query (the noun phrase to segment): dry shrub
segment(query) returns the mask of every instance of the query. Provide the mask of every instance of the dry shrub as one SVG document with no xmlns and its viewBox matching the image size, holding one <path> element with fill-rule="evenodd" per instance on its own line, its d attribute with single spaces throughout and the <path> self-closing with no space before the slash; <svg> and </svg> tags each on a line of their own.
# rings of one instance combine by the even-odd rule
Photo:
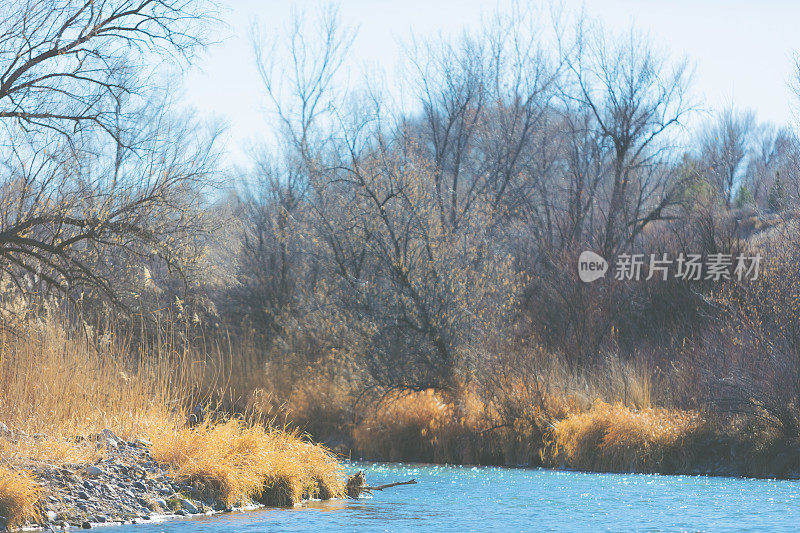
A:
<svg viewBox="0 0 800 533">
<path fill-rule="evenodd" d="M 42 489 L 28 474 L 22 471 L 17 471 L 4 467 L 0 467 L 0 515 L 5 516 L 9 529 L 14 528 L 26 523 L 36 521 L 39 517 L 39 502 L 42 496 Z"/>
<path fill-rule="evenodd" d="M 655 391 L 664 392 L 665 387 L 656 380 L 657 370 L 649 365 L 646 358 L 635 357 L 625 360 L 615 354 L 608 354 L 597 369 L 588 372 L 583 376 L 584 388 L 590 391 L 589 395 L 595 398 L 599 397 L 613 403 L 618 402 L 637 409 L 644 409 L 654 406 L 656 397 Z"/>
<path fill-rule="evenodd" d="M 672 410 L 664 408 L 649 408 L 637 410 L 627 407 L 620 403 L 611 404 L 598 400 L 588 412 L 573 414 L 556 424 L 552 434 L 552 439 L 545 451 L 545 462 L 551 465 L 592 471 L 628 471 L 643 472 L 670 471 L 685 457 L 694 437 L 698 435 L 703 426 L 703 420 L 699 414 L 693 411 Z"/>
<path fill-rule="evenodd" d="M 277 317 L 282 328 L 281 335 L 260 338 L 256 337 L 237 348 L 236 357 L 253 361 L 250 366 L 259 368 L 252 375 L 261 380 L 248 389 L 245 410 L 268 418 L 278 419 L 304 432 L 340 444 L 347 440 L 348 429 L 355 420 L 357 398 L 367 385 L 368 379 L 362 366 L 356 362 L 363 356 L 364 344 L 352 324 L 353 317 L 332 309 L 330 305 L 324 305 L 319 309 L 302 310 L 296 314 L 288 311 Z M 242 381 L 234 372 L 233 381 Z"/>
<path fill-rule="evenodd" d="M 485 419 L 479 426 L 493 434 L 493 439 L 484 438 L 484 445 L 490 445 L 502 456 L 505 463 L 537 464 L 542 460 L 541 450 L 555 425 L 561 420 L 590 410 L 594 399 L 600 398 L 610 402 L 619 402 L 639 408 L 649 408 L 655 396 L 654 391 L 660 383 L 653 368 L 640 361 L 624 361 L 613 353 L 605 353 L 596 366 L 579 372 L 568 365 L 565 359 L 534 342 L 525 346 L 507 346 L 489 361 L 479 380 L 483 406 L 479 415 Z"/>
<path fill-rule="evenodd" d="M 574 372 L 557 356 L 537 346 L 524 350 L 507 350 L 491 358 L 471 385 L 461 384 L 454 392 L 444 393 L 431 389 L 380 396 L 358 395 L 358 384 L 334 372 L 309 368 L 305 379 L 300 380 L 281 407 L 290 419 L 316 436 L 338 444 L 349 443 L 355 455 L 377 460 L 496 464 L 541 464 L 541 448 L 555 423 L 571 415 L 590 410 L 593 398 L 617 401 L 640 408 L 650 407 L 654 396 L 653 390 L 661 384 L 652 368 L 641 362 L 626 362 L 613 355 L 605 356 L 598 367 L 581 373 Z M 264 403 L 274 408 L 276 399 L 262 392 L 253 396 L 253 405 Z M 260 412 L 270 412 L 266 406 Z"/>
<path fill-rule="evenodd" d="M 402 460 L 435 461 L 445 454 L 445 440 L 451 439 L 458 428 L 454 405 L 445 401 L 431 389 L 424 391 L 395 395 L 366 407 L 366 413 L 361 421 L 353 430 L 353 438 L 355 447 L 367 456 L 391 461 Z M 446 462 L 449 458 L 443 457 L 441 461 Z"/>
<path fill-rule="evenodd" d="M 711 405 L 721 412 L 747 415 L 777 429 L 787 443 L 797 444 L 800 431 L 800 360 L 797 356 L 800 339 L 799 315 L 800 289 L 800 245 L 796 237 L 796 223 L 782 229 L 791 232 L 773 238 L 757 250 L 763 256 L 758 279 L 726 284 L 710 294 L 709 301 L 719 309 L 720 318 L 715 328 L 708 331 L 703 337 L 698 361 L 704 371 L 705 384 Z"/>
<path fill-rule="evenodd" d="M 335 441 L 343 441 L 343 431 L 355 421 L 357 410 L 358 390 L 351 379 L 345 378 L 338 372 L 325 372 L 331 365 L 321 364 L 318 368 L 308 367 L 303 378 L 299 379 L 281 407 L 286 417 L 292 424 L 313 435 L 319 435 Z"/>
<path fill-rule="evenodd" d="M 485 386 L 482 392 L 486 405 L 482 411 L 488 418 L 483 425 L 484 444 L 489 446 L 494 454 L 501 456 L 503 464 L 538 464 L 540 460 L 540 451 L 544 438 L 554 423 L 571 413 L 580 411 L 582 403 L 578 395 L 565 393 L 564 389 L 551 387 L 552 383 L 545 383 L 540 376 L 531 375 L 522 379 L 494 376 L 490 386 Z"/>
<path fill-rule="evenodd" d="M 480 394 L 475 386 L 462 386 L 457 392 L 447 395 L 430 390 L 394 395 L 363 406 L 361 411 L 362 417 L 352 430 L 354 448 L 365 457 L 382 460 L 404 460 L 447 463 L 514 464 L 537 462 L 542 433 L 538 407 L 529 406 L 524 416 L 511 417 L 510 412 Z"/>
<path fill-rule="evenodd" d="M 197 483 L 226 506 L 240 505 L 255 500 L 271 505 L 292 505 L 308 498 L 322 498 L 341 497 L 344 492 L 341 467 L 334 457 L 325 450 L 288 433 L 255 425 L 247 426 L 236 419 L 213 425 L 208 423 L 193 429 L 168 427 L 160 423 L 151 426 L 152 454 L 155 459 L 173 466 L 178 476 Z"/>
</svg>

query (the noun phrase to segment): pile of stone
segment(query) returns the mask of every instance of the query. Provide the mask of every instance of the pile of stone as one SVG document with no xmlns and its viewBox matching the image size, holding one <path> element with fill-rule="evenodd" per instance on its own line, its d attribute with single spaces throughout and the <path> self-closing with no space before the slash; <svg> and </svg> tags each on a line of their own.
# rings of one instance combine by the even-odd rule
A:
<svg viewBox="0 0 800 533">
<path fill-rule="evenodd" d="M 151 443 L 142 439 L 127 441 L 119 438 L 111 431 L 105 429 L 102 433 L 88 437 L 106 450 L 105 458 L 92 465 L 60 465 L 34 464 L 26 467 L 37 478 L 44 488 L 43 514 L 44 526 L 53 529 L 74 527 L 89 528 L 99 524 L 116 523 L 133 523 L 151 520 L 156 516 L 185 515 L 226 511 L 225 507 L 217 501 L 201 485 L 178 480 L 170 476 L 169 469 L 153 460 L 150 454 Z"/>
</svg>

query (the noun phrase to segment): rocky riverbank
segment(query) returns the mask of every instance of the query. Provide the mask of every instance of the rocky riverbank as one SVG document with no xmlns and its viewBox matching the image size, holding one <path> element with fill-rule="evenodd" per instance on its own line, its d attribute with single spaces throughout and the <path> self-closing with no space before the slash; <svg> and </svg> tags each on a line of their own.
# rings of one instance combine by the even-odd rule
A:
<svg viewBox="0 0 800 533">
<path fill-rule="evenodd" d="M 128 441 L 118 438 L 113 432 L 106 430 L 99 434 L 90 437 L 103 452 L 102 459 L 92 464 L 73 464 L 53 465 L 32 461 L 28 464 L 22 465 L 43 488 L 40 523 L 35 525 L 62 528 L 90 528 L 98 524 L 146 521 L 160 515 L 186 515 L 226 510 L 199 481 L 179 480 L 172 476 L 168 467 L 153 460 L 150 453 L 151 443 L 143 439 Z"/>
<path fill-rule="evenodd" d="M 181 479 L 169 465 L 159 463 L 151 455 L 152 444 L 146 439 L 124 440 L 108 430 L 85 438 L 89 445 L 97 446 L 101 458 L 89 464 L 65 464 L 55 465 L 28 459 L 14 469 L 24 469 L 42 489 L 40 503 L 40 518 L 35 522 L 28 521 L 23 527 L 54 530 L 74 528 L 88 529 L 101 525 L 144 522 L 170 517 L 231 511 L 232 509 L 214 495 L 219 493 L 209 482 L 201 479 Z M 282 505 L 282 502 L 269 502 L 262 499 L 258 505 Z M 0 517 L 0 529 L 5 530 L 5 517 Z M 41 435 L 23 438 L 46 439 Z"/>
</svg>

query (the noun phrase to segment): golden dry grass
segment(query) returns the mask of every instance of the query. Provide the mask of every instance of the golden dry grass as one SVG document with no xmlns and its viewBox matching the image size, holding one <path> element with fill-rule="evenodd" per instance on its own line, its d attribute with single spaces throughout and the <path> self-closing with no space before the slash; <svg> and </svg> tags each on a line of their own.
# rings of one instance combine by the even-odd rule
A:
<svg viewBox="0 0 800 533">
<path fill-rule="evenodd" d="M 0 420 L 11 430 L 28 434 L 42 433 L 53 439 L 89 434 L 107 428 L 123 435 L 135 433 L 144 420 L 151 418 L 152 413 L 167 410 L 177 411 L 190 402 L 194 389 L 191 382 L 199 376 L 195 366 L 188 363 L 194 354 L 169 342 L 168 338 L 134 349 L 122 339 L 110 334 L 98 335 L 79 326 L 65 327 L 66 321 L 56 317 L 31 319 L 10 328 L 0 319 Z"/>
<path fill-rule="evenodd" d="M 199 482 L 228 507 L 257 500 L 270 505 L 292 505 L 308 498 L 328 498 L 344 496 L 343 471 L 341 465 L 323 448 L 304 441 L 295 435 L 276 429 L 266 429 L 257 425 L 247 426 L 235 419 L 213 425 L 207 423 L 194 429 L 180 428 L 159 423 L 149 426 L 153 458 L 173 466 L 180 477 Z"/>
<path fill-rule="evenodd" d="M 358 405 L 357 421 L 350 430 L 354 448 L 369 457 L 386 460 L 419 460 L 441 462 L 494 462 L 503 464 L 536 463 L 542 460 L 540 452 L 547 436 L 558 421 L 591 410 L 593 403 L 592 398 L 600 398 L 636 409 L 649 409 L 660 385 L 650 367 L 622 361 L 612 355 L 605 358 L 602 365 L 590 372 L 576 374 L 549 354 L 531 368 L 515 365 L 513 360 L 506 365 L 494 368 L 490 378 L 478 384 L 464 385 L 449 395 L 430 390 L 392 395 L 380 401 Z M 287 408 L 295 409 L 290 399 Z"/>
<path fill-rule="evenodd" d="M 396 395 L 364 408 L 365 415 L 359 424 L 353 428 L 352 435 L 356 448 L 371 457 L 378 457 L 387 460 L 422 459 L 437 455 L 446 462 L 446 443 L 458 429 L 459 421 L 455 415 L 455 405 L 444 400 L 432 390 L 418 392 Z"/>
<path fill-rule="evenodd" d="M 384 460 L 410 460 L 445 463 L 478 463 L 509 464 L 530 463 L 537 460 L 543 421 L 538 405 L 527 404 L 523 414 L 498 403 L 498 397 L 485 398 L 473 387 L 462 387 L 455 394 L 447 395 L 430 390 L 395 395 L 362 407 L 361 412 L 362 418 L 351 429 L 354 447 L 367 457 Z"/>
<path fill-rule="evenodd" d="M 6 517 L 8 528 L 15 528 L 27 522 L 36 521 L 39 517 L 39 501 L 42 496 L 42 489 L 26 472 L 13 470 L 5 467 L 0 467 L 0 515 Z"/>
<path fill-rule="evenodd" d="M 166 335 L 136 349 L 113 334 L 98 335 L 81 327 L 67 327 L 66 321 L 54 317 L 17 322 L 12 329 L 0 319 L 0 420 L 5 426 L 0 441 L 0 459 L 15 467 L 30 464 L 77 464 L 95 461 L 104 451 L 88 440 L 75 439 L 109 429 L 124 438 L 147 437 L 153 444 L 153 455 L 174 467 L 176 474 L 200 483 L 219 501 L 231 506 L 257 498 L 268 503 L 262 493 L 279 486 L 289 487 L 289 494 L 280 503 L 294 503 L 308 497 L 337 497 L 343 495 L 342 467 L 326 450 L 259 421 L 244 422 L 232 419 L 215 425 L 208 423 L 190 430 L 185 427 L 186 413 L 197 402 L 209 397 L 203 384 L 211 373 L 203 357 L 176 341 L 177 335 Z M 20 523 L 33 519 L 41 493 L 22 481 L 29 478 L 10 470 L 0 474 L 0 501 Z M 214 413 L 207 418 L 220 420 Z"/>
<path fill-rule="evenodd" d="M 653 472 L 662 469 L 665 460 L 678 460 L 686 447 L 686 443 L 702 428 L 703 420 L 697 412 L 659 408 L 634 409 L 619 403 L 611 404 L 598 400 L 589 411 L 573 414 L 555 424 L 550 445 L 547 449 L 545 461 L 552 465 L 595 471 L 622 471 Z"/>
</svg>

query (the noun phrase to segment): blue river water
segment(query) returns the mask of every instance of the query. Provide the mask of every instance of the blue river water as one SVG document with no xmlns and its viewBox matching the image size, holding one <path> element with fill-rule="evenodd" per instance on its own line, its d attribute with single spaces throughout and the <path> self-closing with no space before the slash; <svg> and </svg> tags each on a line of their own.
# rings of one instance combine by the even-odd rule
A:
<svg viewBox="0 0 800 533">
<path fill-rule="evenodd" d="M 108 530 L 115 533 L 191 533 L 338 531 L 374 532 L 437 531 L 446 532 L 495 531 L 800 531 L 800 482 L 713 477 L 581 473 L 537 469 L 362 463 L 350 465 L 350 470 L 364 469 L 370 485 L 416 479 L 418 484 L 391 488 L 367 498 L 310 503 L 291 509 L 268 509 L 113 527 Z"/>
</svg>

